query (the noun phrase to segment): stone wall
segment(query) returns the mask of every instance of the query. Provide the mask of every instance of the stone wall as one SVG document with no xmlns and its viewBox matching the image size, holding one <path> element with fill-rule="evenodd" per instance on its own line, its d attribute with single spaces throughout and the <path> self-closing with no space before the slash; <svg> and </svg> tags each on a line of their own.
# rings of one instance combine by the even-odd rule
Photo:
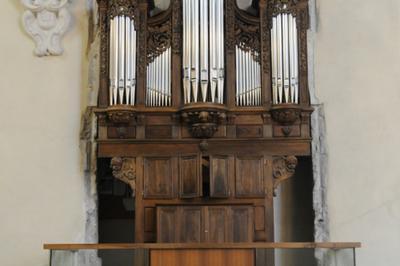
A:
<svg viewBox="0 0 400 266">
<path fill-rule="evenodd" d="M 327 161 L 325 166 L 330 241 L 361 241 L 364 247 L 358 252 L 358 265 L 369 266 L 379 265 L 390 266 L 399 265 L 400 235 L 400 174 L 398 150 L 400 146 L 400 113 L 398 109 L 400 105 L 400 2 L 396 0 L 377 1 L 371 0 L 358 1 L 354 0 L 317 0 L 317 20 L 314 39 L 315 49 L 314 67 L 316 96 L 323 105 L 326 125 L 326 135 L 314 136 L 314 138 L 325 138 Z"/>
</svg>

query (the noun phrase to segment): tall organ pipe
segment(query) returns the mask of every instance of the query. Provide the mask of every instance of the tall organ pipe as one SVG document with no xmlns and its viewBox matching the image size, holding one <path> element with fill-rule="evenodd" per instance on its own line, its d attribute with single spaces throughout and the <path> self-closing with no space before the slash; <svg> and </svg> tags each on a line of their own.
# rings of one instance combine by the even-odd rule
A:
<svg viewBox="0 0 400 266">
<path fill-rule="evenodd" d="M 109 61 L 109 81 L 110 85 L 109 90 L 109 102 L 110 106 L 117 105 L 135 105 L 136 83 L 136 33 L 134 25 L 134 21 L 131 17 L 125 16 L 114 16 L 110 21 L 109 34 L 110 38 L 109 45 L 110 50 L 109 53 L 110 56 Z"/>
<path fill-rule="evenodd" d="M 296 18 L 289 14 L 279 14 L 273 18 L 273 23 L 271 31 L 272 76 L 272 86 L 273 104 L 283 104 L 287 103 L 294 104 L 298 103 L 298 43 Z"/>
<path fill-rule="evenodd" d="M 185 104 L 202 101 L 223 104 L 224 94 L 224 74 L 225 70 L 224 53 L 224 0 L 183 0 L 183 70 L 184 74 L 183 83 L 183 90 Z"/>
</svg>

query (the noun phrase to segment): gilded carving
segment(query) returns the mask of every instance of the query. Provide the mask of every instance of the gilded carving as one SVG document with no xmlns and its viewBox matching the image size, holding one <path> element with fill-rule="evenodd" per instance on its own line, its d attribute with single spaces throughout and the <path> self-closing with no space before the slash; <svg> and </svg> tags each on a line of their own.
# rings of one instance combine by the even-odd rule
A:
<svg viewBox="0 0 400 266">
<path fill-rule="evenodd" d="M 273 160 L 273 170 L 272 168 L 274 181 L 273 182 L 274 192 L 274 196 L 276 196 L 276 191 L 280 183 L 294 175 L 298 162 L 297 158 L 294 156 L 282 156 L 284 157 L 277 158 Z"/>
<path fill-rule="evenodd" d="M 122 181 L 130 186 L 132 190 L 132 196 L 135 197 L 136 189 L 136 166 L 135 159 L 133 158 L 127 158 L 116 157 L 112 158 L 111 163 L 112 173 L 114 177 Z"/>
</svg>

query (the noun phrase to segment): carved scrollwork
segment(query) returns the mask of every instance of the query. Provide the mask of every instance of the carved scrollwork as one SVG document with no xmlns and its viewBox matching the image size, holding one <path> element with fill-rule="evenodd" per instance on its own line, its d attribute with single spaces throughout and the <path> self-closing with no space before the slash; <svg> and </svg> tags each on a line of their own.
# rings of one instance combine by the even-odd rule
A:
<svg viewBox="0 0 400 266">
<path fill-rule="evenodd" d="M 284 157 L 277 158 L 273 160 L 273 164 L 272 168 L 274 181 L 273 182 L 274 192 L 274 196 L 276 196 L 276 191 L 280 183 L 294 175 L 298 162 L 297 158 L 294 156 L 282 156 Z"/>
<path fill-rule="evenodd" d="M 109 10 L 108 8 L 109 13 L 109 17 L 112 18 L 116 16 L 125 16 L 133 18 L 135 17 L 135 12 L 136 6 L 137 4 L 135 0 L 111 0 L 109 4 Z"/>
<path fill-rule="evenodd" d="M 149 26 L 148 29 L 147 49 L 148 57 L 148 62 L 152 62 L 156 57 L 162 54 L 165 50 L 171 46 L 171 21 L 170 19 L 166 21 L 163 24 L 155 26 Z"/>
<path fill-rule="evenodd" d="M 247 51 L 251 51 L 251 53 L 255 61 L 260 62 L 260 29 L 259 25 L 253 25 L 245 22 L 239 19 L 237 19 L 235 25 L 235 29 L 236 43 L 242 50 Z"/>
<path fill-rule="evenodd" d="M 111 167 L 113 176 L 118 179 L 122 181 L 130 186 L 132 190 L 132 196 L 135 197 L 136 189 L 136 166 L 135 159 L 133 158 L 128 158 L 114 157 L 111 161 Z"/>
</svg>

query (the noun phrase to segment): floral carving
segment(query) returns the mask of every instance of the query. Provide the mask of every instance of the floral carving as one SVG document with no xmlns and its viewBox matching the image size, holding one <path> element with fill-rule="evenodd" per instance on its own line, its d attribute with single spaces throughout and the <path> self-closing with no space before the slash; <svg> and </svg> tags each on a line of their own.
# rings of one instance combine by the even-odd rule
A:
<svg viewBox="0 0 400 266">
<path fill-rule="evenodd" d="M 35 54 L 38 56 L 61 55 L 63 52 L 61 41 L 63 36 L 69 28 L 71 17 L 70 13 L 67 7 L 69 2 L 66 0 L 22 0 L 23 5 L 28 9 L 23 14 L 23 26 L 26 31 L 34 40 L 36 44 Z"/>
<path fill-rule="evenodd" d="M 272 168 L 274 181 L 273 183 L 274 191 L 274 196 L 276 196 L 276 191 L 280 183 L 294 175 L 298 162 L 297 158 L 294 156 L 282 156 L 284 157 L 277 158 L 273 160 L 273 170 Z"/>
<path fill-rule="evenodd" d="M 112 158 L 111 163 L 112 173 L 114 177 L 122 181 L 130 186 L 132 190 L 132 196 L 135 197 L 136 189 L 136 168 L 135 159 L 133 158 L 127 158 L 116 157 Z"/>
</svg>

